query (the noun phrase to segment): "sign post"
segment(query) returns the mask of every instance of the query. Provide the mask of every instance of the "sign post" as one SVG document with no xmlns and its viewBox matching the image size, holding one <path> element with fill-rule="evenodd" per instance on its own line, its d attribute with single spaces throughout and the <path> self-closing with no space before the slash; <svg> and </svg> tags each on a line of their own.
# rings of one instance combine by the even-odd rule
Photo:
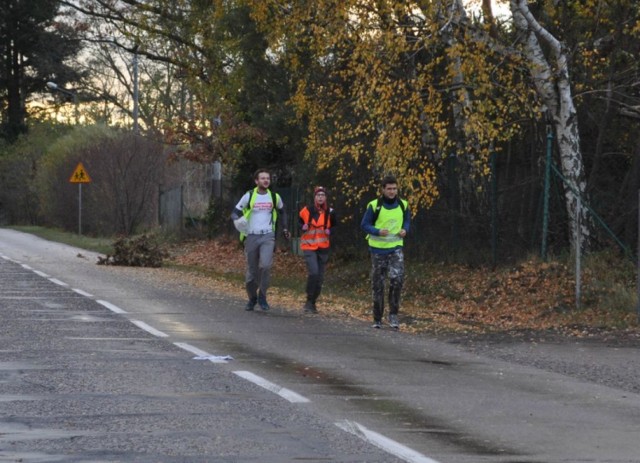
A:
<svg viewBox="0 0 640 463">
<path fill-rule="evenodd" d="M 81 162 L 80 161 L 71 176 L 69 180 L 70 183 L 77 183 L 79 188 L 78 211 L 78 234 L 81 235 L 82 233 L 82 183 L 91 183 L 91 178 Z"/>
</svg>

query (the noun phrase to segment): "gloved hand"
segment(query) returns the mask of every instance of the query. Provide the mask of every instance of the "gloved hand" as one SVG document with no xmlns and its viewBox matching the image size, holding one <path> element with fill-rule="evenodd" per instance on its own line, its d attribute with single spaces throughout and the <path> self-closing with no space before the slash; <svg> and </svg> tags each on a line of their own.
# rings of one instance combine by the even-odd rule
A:
<svg viewBox="0 0 640 463">
<path fill-rule="evenodd" d="M 283 230 L 283 236 L 286 237 L 284 238 L 288 240 L 292 237 L 291 236 L 290 232 L 286 229 Z"/>
<path fill-rule="evenodd" d="M 328 229 L 325 229 L 325 233 L 328 237 L 331 233 L 330 229 L 326 228 Z"/>
<path fill-rule="evenodd" d="M 302 229 L 303 231 L 307 231 L 309 228 L 309 227 L 307 223 L 306 223 L 302 225 Z"/>
</svg>

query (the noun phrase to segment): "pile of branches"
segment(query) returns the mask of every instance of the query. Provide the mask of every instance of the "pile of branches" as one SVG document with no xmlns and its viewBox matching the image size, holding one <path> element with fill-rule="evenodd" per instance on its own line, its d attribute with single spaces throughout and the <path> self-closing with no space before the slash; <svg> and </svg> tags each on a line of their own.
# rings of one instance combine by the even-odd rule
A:
<svg viewBox="0 0 640 463">
<path fill-rule="evenodd" d="M 124 237 L 120 238 L 114 242 L 114 253 L 98 258 L 98 265 L 113 265 L 143 267 L 161 267 L 164 261 L 169 255 L 167 251 L 159 244 L 159 242 L 148 235 L 144 234 L 136 237 Z"/>
</svg>

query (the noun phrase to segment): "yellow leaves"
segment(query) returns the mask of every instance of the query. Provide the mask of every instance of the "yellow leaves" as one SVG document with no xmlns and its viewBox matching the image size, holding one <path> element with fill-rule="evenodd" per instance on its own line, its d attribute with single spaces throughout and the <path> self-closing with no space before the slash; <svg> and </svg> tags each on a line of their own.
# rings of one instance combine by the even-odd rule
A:
<svg viewBox="0 0 640 463">
<path fill-rule="evenodd" d="M 476 174 L 485 175 L 488 170 L 489 147 L 514 135 L 523 108 L 536 107 L 528 98 L 532 94 L 517 74 L 517 67 L 504 66 L 505 56 L 492 56 L 492 49 L 464 34 L 444 42 L 439 31 L 443 25 L 436 9 L 414 10 L 414 6 L 398 2 L 363 2 L 359 0 L 298 2 L 248 0 L 256 9 L 255 16 L 274 22 L 264 26 L 287 37 L 285 42 L 304 46 L 302 52 L 313 54 L 291 60 L 299 72 L 297 91 L 292 101 L 299 116 L 309 121 L 307 153 L 318 169 L 333 171 L 347 194 L 358 194 L 371 186 L 362 184 L 362 177 L 373 184 L 376 180 L 367 172 L 392 172 L 403 177 L 407 192 L 416 195 L 416 209 L 427 207 L 438 197 L 433 159 L 465 149 L 474 154 Z M 367 175 L 357 175 L 366 169 Z"/>
</svg>

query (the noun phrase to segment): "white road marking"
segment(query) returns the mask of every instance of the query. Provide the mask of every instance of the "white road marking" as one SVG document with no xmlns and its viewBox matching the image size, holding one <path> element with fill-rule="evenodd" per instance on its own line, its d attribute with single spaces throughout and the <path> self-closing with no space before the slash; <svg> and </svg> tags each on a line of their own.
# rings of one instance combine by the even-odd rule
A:
<svg viewBox="0 0 640 463">
<path fill-rule="evenodd" d="M 144 322 L 139 320 L 131 320 L 131 322 L 140 328 L 146 331 L 155 336 L 160 337 L 168 337 L 169 335 L 163 332 L 156 329 Z"/>
<path fill-rule="evenodd" d="M 128 313 L 127 312 L 120 308 L 106 301 L 101 300 L 97 300 L 96 302 L 104 306 L 110 310 L 115 313 L 122 314 Z"/>
<path fill-rule="evenodd" d="M 175 342 L 174 345 L 194 354 L 200 356 L 207 356 L 211 355 L 209 353 L 198 348 L 187 343 L 177 342 Z"/>
<path fill-rule="evenodd" d="M 223 358 L 220 356 L 216 356 L 209 353 L 187 343 L 175 342 L 174 345 L 181 348 L 194 354 L 198 357 L 202 357 L 209 361 L 213 363 L 228 363 L 227 359 Z"/>
<path fill-rule="evenodd" d="M 42 271 L 36 270 L 25 264 L 21 264 L 22 267 L 26 269 L 31 270 L 36 274 L 44 278 L 48 278 L 51 281 L 61 286 L 67 286 L 69 285 L 59 280 L 54 278 L 50 278 L 50 276 Z M 72 289 L 77 293 L 84 296 L 88 297 L 92 297 L 94 296 L 79 289 Z"/>
<path fill-rule="evenodd" d="M 397 442 L 374 431 L 370 430 L 356 422 L 346 420 L 334 423 L 341 429 L 355 435 L 365 441 L 370 443 L 379 448 L 409 463 L 438 463 L 438 462 L 411 449 Z"/>
<path fill-rule="evenodd" d="M 84 291 L 80 289 L 71 289 L 75 292 L 83 296 L 91 298 L 93 295 Z"/>
<path fill-rule="evenodd" d="M 257 385 L 277 394 L 278 395 L 292 403 L 306 403 L 311 401 L 303 396 L 295 392 L 275 384 L 263 378 L 248 371 L 234 371 L 235 374 Z"/>
</svg>

